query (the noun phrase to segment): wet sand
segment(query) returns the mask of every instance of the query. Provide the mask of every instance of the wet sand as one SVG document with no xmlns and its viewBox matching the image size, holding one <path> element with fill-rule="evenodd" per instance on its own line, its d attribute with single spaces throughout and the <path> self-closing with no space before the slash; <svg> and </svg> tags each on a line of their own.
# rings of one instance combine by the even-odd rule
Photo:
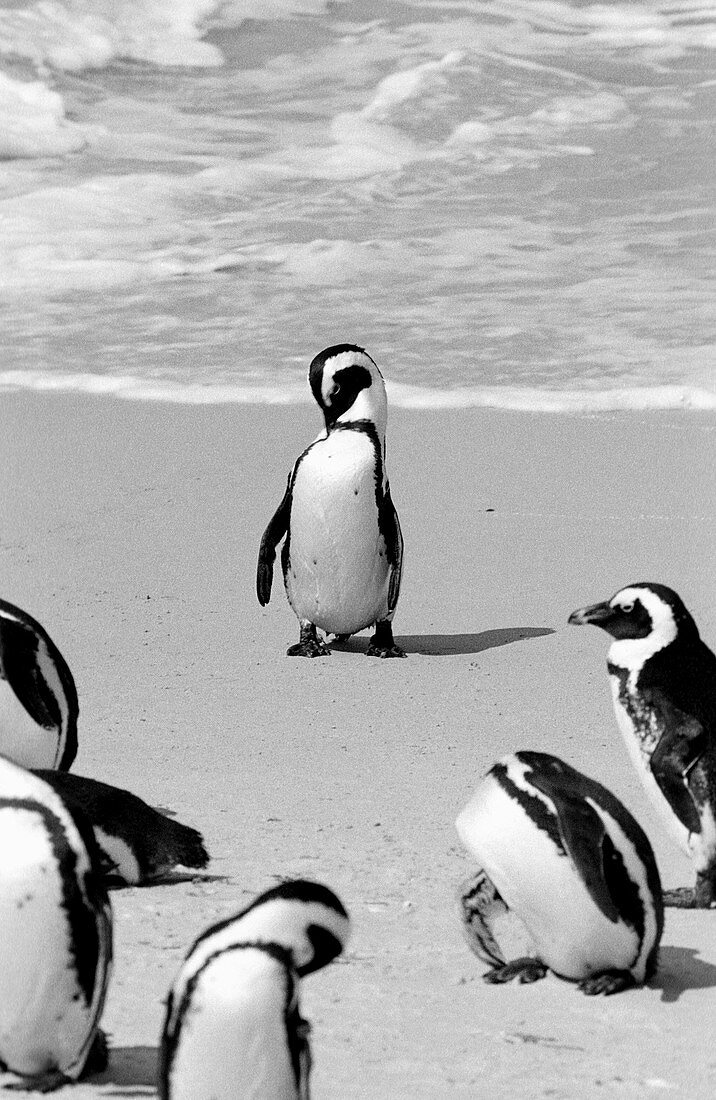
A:
<svg viewBox="0 0 716 1100">
<path fill-rule="evenodd" d="M 553 977 L 529 987 L 489 987 L 462 940 L 453 902 L 456 885 L 472 868 L 454 832 L 454 818 L 493 759 L 519 747 L 552 751 L 611 787 L 637 815 L 652 839 L 666 887 L 691 882 L 692 871 L 662 831 L 633 774 L 613 719 L 605 666 L 607 639 L 598 631 L 565 627 L 568 612 L 635 580 L 659 580 L 678 589 L 710 645 L 716 644 L 713 568 L 716 417 L 691 413 L 629 413 L 588 416 L 510 414 L 494 411 L 390 412 L 387 466 L 406 541 L 406 569 L 395 629 L 410 658 L 386 662 L 365 659 L 366 634 L 323 661 L 288 660 L 284 650 L 299 634 L 277 577 L 271 606 L 260 610 L 253 591 L 256 554 L 262 530 L 282 495 L 289 466 L 320 427 L 311 407 L 190 407 L 59 396 L 4 394 L 0 410 L 1 594 L 41 620 L 70 662 L 80 695 L 80 751 L 73 770 L 128 787 L 154 805 L 167 806 L 204 833 L 217 880 L 114 892 L 116 964 L 103 1021 L 113 1049 L 108 1073 L 73 1090 L 75 1097 L 151 1096 L 164 996 L 187 945 L 207 924 L 236 910 L 280 876 L 316 877 L 337 891 L 354 917 L 354 937 L 345 959 L 303 983 L 303 1010 L 313 1022 L 314 1097 L 444 1100 L 455 1097 L 712 1097 L 716 1080 L 711 1044 L 716 978 L 716 914 L 668 911 L 659 974 L 651 987 L 600 1001 Z"/>
</svg>

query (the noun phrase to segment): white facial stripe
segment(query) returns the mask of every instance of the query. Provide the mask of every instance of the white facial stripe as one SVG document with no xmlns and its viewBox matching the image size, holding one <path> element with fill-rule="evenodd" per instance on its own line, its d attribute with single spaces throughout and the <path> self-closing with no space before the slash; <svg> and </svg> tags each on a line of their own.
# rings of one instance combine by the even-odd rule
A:
<svg viewBox="0 0 716 1100">
<path fill-rule="evenodd" d="M 95 837 L 100 847 L 107 855 L 114 865 L 116 874 L 121 877 L 129 884 L 138 884 L 141 879 L 141 871 L 137 860 L 132 850 L 126 842 L 119 837 L 107 833 L 99 827 L 95 825 L 94 829 Z"/>
<path fill-rule="evenodd" d="M 337 372 L 351 366 L 364 366 L 374 379 L 376 374 L 376 366 L 368 356 L 362 353 L 350 351 L 341 353 L 330 358 L 324 365 L 321 382 L 321 394 L 324 405 L 328 404 L 334 382 L 334 377 Z"/>
<path fill-rule="evenodd" d="M 6 619 L 10 621 L 22 624 L 23 620 L 19 617 L 11 613 L 5 609 L 0 609 L 0 618 Z"/>
<path fill-rule="evenodd" d="M 652 631 L 644 638 L 614 640 L 608 654 L 610 662 L 634 672 L 640 670 L 649 658 L 675 640 L 678 632 L 671 607 L 650 589 L 635 586 L 620 590 L 610 601 L 610 606 L 617 607 L 640 601 L 647 611 L 652 621 Z"/>
<path fill-rule="evenodd" d="M 499 762 L 507 768 L 508 777 L 516 786 L 530 795 L 542 801 L 551 813 L 555 814 L 554 805 L 547 795 L 531 784 L 527 774 L 532 772 L 531 766 L 521 761 L 514 755 L 508 755 Z"/>
</svg>

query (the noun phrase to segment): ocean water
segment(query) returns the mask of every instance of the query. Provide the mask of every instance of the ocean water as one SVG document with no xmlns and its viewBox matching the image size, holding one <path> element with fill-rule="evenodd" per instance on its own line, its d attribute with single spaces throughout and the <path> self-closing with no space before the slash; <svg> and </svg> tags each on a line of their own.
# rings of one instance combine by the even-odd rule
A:
<svg viewBox="0 0 716 1100">
<path fill-rule="evenodd" d="M 0 0 L 0 387 L 87 391 L 135 399 L 260 402 L 310 400 L 304 374 L 313 355 L 329 343 L 351 341 L 366 346 L 388 377 L 392 403 L 425 407 L 488 405 L 549 411 L 633 407 L 716 408 L 714 225 L 716 6 L 715 0 L 364 0 Z"/>
</svg>

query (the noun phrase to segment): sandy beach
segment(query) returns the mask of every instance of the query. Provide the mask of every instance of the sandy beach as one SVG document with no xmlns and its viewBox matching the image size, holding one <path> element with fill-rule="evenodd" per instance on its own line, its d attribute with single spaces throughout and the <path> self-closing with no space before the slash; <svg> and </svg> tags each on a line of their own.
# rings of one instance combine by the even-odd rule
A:
<svg viewBox="0 0 716 1100">
<path fill-rule="evenodd" d="M 157 1044 L 167 989 L 186 948 L 207 924 L 230 914 L 282 876 L 310 877 L 332 886 L 351 913 L 355 933 L 345 958 L 303 984 L 303 1011 L 312 1020 L 315 1100 L 449 1100 L 456 1097 L 656 1097 L 711 1098 L 716 1084 L 712 1023 L 716 983 L 716 913 L 668 911 L 658 976 L 649 988 L 593 1000 L 552 976 L 532 986 L 490 987 L 462 940 L 454 899 L 456 885 L 473 869 L 453 830 L 455 817 L 488 767 L 502 754 L 523 747 L 553 752 L 612 788 L 639 819 L 652 839 L 665 887 L 691 883 L 693 871 L 664 834 L 633 773 L 614 721 L 606 673 L 606 638 L 598 631 L 567 628 L 568 612 L 637 580 L 658 580 L 678 590 L 712 648 L 716 643 L 713 573 L 715 416 L 690 412 L 552 416 L 473 410 L 422 413 L 390 410 L 387 467 L 406 542 L 406 569 L 394 633 L 410 656 L 402 662 L 365 660 L 366 634 L 325 660 L 288 660 L 284 650 L 299 634 L 278 579 L 270 606 L 262 611 L 254 593 L 256 554 L 262 530 L 281 497 L 289 466 L 321 426 L 312 407 L 190 406 L 4 392 L 0 406 L 1 594 L 43 622 L 73 669 L 80 699 L 78 772 L 124 786 L 204 832 L 215 880 L 113 892 L 116 962 L 103 1022 L 110 1036 L 111 1062 L 107 1074 L 61 1093 L 83 1098 L 153 1096 Z"/>
</svg>

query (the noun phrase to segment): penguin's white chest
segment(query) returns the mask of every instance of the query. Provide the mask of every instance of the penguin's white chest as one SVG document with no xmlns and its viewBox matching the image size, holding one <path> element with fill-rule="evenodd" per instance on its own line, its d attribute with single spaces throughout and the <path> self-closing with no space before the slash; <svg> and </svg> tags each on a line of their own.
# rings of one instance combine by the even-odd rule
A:
<svg viewBox="0 0 716 1100">
<path fill-rule="evenodd" d="M 59 735 L 57 730 L 45 728 L 37 724 L 23 706 L 6 680 L 0 678 L 0 752 L 14 762 L 28 768 L 41 768 L 50 769 L 56 767 L 59 756 Z"/>
<path fill-rule="evenodd" d="M 488 875 L 506 903 L 524 923 L 534 940 L 538 955 L 557 975 L 576 980 L 609 969 L 630 969 L 639 954 L 638 937 L 625 924 L 608 920 L 594 902 L 571 860 L 559 851 L 548 835 L 534 823 L 516 800 L 509 795 L 493 777 L 488 776 L 457 820 L 457 829 L 462 841 Z"/>
<path fill-rule="evenodd" d="M 0 1009 L 0 1058 L 13 1071 L 27 1075 L 39 1074 L 52 1070 L 67 1071 L 76 1060 L 92 1026 L 92 1022 L 75 974 L 69 922 L 63 906 L 62 882 L 50 839 L 39 814 L 14 807 L 0 809 Z"/>
<path fill-rule="evenodd" d="M 308 620 L 328 633 L 354 633 L 388 616 L 389 567 L 385 542 L 379 530 L 376 491 L 376 455 L 372 442 L 364 432 L 340 429 L 314 444 L 301 461 L 294 480 L 290 524 L 290 561 L 285 580 L 289 602 L 298 618 Z"/>
<path fill-rule="evenodd" d="M 285 1026 L 286 990 L 285 971 L 262 951 L 242 949 L 221 954 L 201 972 L 183 1017 L 178 1043 L 170 1071 L 170 1100 L 275 1100 L 298 1100 Z"/>
</svg>

